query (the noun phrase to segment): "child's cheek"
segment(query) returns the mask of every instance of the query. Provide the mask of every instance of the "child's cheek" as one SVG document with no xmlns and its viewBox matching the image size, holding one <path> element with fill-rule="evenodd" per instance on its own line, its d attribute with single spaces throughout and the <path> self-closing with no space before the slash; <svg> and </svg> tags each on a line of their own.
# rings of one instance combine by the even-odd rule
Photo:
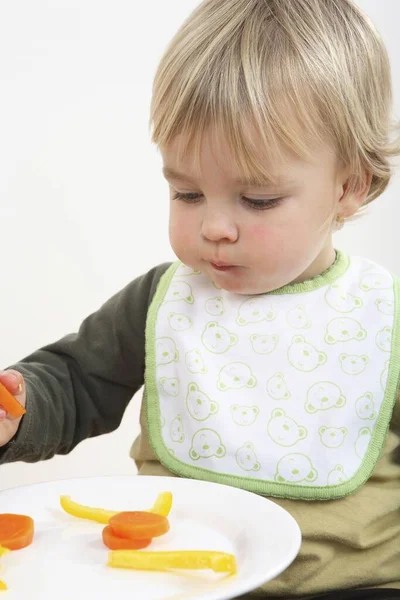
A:
<svg viewBox="0 0 400 600">
<path fill-rule="evenodd" d="M 258 244 L 261 243 L 266 243 L 270 239 L 271 235 L 271 230 L 266 225 L 259 224 L 261 225 L 254 225 L 250 227 L 249 232 L 249 239 Z"/>
</svg>

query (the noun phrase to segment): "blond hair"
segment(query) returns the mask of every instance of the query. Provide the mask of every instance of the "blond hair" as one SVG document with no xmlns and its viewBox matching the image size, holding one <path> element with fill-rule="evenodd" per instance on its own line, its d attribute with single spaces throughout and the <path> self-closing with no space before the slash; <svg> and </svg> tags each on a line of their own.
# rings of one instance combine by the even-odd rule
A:
<svg viewBox="0 0 400 600">
<path fill-rule="evenodd" d="M 262 182 L 273 177 L 266 164 L 257 160 L 249 122 L 255 127 L 271 157 L 287 150 L 301 157 L 309 156 L 316 141 L 329 140 L 342 163 L 347 166 L 351 175 L 351 186 L 357 189 L 365 178 L 365 170 L 373 176 L 366 203 L 378 197 L 386 188 L 392 173 L 390 158 L 400 154 L 399 139 L 390 139 L 394 129 L 390 116 L 392 99 L 390 65 L 384 44 L 371 22 L 351 0 L 204 0 L 192 13 L 180 28 L 165 51 L 155 74 L 149 124 L 153 126 L 152 141 L 159 147 L 167 145 L 179 134 L 188 141 L 181 151 L 186 153 L 195 141 L 195 152 L 198 157 L 203 132 L 210 128 L 221 128 L 243 177 Z"/>
</svg>

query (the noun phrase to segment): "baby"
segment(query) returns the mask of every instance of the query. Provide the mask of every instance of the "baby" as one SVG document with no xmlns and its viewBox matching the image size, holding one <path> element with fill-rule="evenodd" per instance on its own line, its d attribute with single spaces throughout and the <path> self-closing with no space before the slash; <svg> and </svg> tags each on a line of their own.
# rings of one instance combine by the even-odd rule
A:
<svg viewBox="0 0 400 600">
<path fill-rule="evenodd" d="M 390 69 L 385 48 L 371 23 L 350 0 L 206 0 L 191 14 L 168 46 L 156 73 L 151 106 L 152 139 L 162 154 L 164 175 L 170 186 L 170 241 L 178 262 L 159 265 L 129 284 L 83 322 L 78 332 L 40 349 L 0 374 L 0 380 L 28 410 L 22 419 L 13 419 L 0 409 L 0 462 L 35 461 L 70 452 L 81 440 L 116 429 L 132 396 L 145 384 L 140 437 L 134 441 L 131 453 L 141 475 L 179 475 L 224 483 L 265 495 L 289 511 L 300 525 L 303 541 L 299 556 L 285 572 L 253 594 L 263 598 L 400 598 L 400 405 L 398 389 L 400 370 L 400 333 L 397 325 L 399 282 L 388 270 L 365 258 L 349 256 L 333 246 L 332 234 L 384 191 L 391 177 L 390 159 L 400 153 L 398 140 L 392 140 L 390 128 L 391 92 Z"/>
</svg>

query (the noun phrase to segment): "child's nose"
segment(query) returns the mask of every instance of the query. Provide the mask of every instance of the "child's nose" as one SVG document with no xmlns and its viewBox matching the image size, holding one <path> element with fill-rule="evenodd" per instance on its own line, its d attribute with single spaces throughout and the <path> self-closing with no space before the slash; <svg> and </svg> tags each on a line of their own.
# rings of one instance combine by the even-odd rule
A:
<svg viewBox="0 0 400 600">
<path fill-rule="evenodd" d="M 209 241 L 216 242 L 223 240 L 227 240 L 234 243 L 238 238 L 238 232 L 237 227 L 230 215 L 223 212 L 218 212 L 214 210 L 206 210 L 203 217 L 201 232 L 203 237 Z"/>
</svg>

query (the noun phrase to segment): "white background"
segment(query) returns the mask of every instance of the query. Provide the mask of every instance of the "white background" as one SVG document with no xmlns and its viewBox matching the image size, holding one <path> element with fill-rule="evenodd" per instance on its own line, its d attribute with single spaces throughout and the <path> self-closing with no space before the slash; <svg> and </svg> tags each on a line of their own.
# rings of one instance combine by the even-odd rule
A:
<svg viewBox="0 0 400 600">
<path fill-rule="evenodd" d="M 80 321 L 131 280 L 158 263 L 175 259 L 167 241 L 168 190 L 161 173 L 161 156 L 151 144 L 148 123 L 152 80 L 159 60 L 169 40 L 199 0 L 156 0 L 147 3 L 128 0 L 1 0 L 0 15 L 0 368 L 4 368 L 41 346 L 79 328 Z M 136 395 L 126 412 L 121 426 L 115 433 L 82 442 L 71 454 L 35 464 L 20 463 L 0 466 L 0 488 L 49 479 L 114 473 L 119 474 L 135 473 L 135 465 L 128 455 L 130 444 L 139 431 L 138 418 L 141 394 Z M 400 275 L 399 208 L 400 178 L 396 176 L 387 192 L 373 204 L 366 215 L 337 234 L 336 247 L 371 258 Z M 358 0 L 382 33 L 390 54 L 394 84 L 395 116 L 400 118 L 400 44 L 399 40 L 400 4 L 399 0 Z"/>
</svg>

